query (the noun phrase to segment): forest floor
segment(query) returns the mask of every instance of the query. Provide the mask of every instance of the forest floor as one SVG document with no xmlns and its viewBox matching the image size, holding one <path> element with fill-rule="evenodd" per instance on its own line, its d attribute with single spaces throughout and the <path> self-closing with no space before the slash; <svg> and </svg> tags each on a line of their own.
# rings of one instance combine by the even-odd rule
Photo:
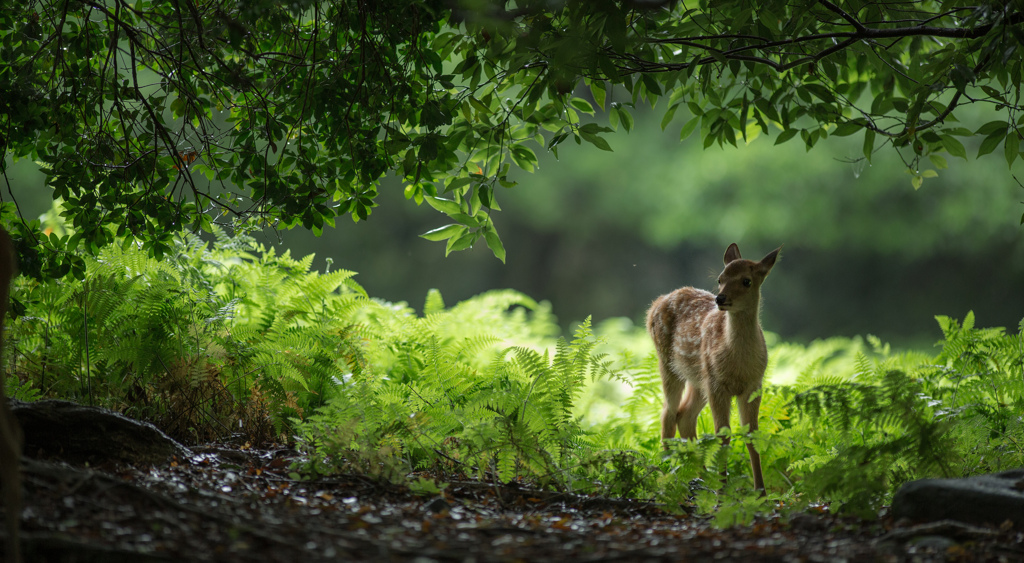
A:
<svg viewBox="0 0 1024 563">
<path fill-rule="evenodd" d="M 213 561 L 238 562 L 395 561 L 531 561 L 1024 561 L 1023 535 L 1014 531 L 971 527 L 948 522 L 920 525 L 841 518 L 824 511 L 758 519 L 749 525 L 716 530 L 705 518 L 670 514 L 647 502 L 540 493 L 509 486 L 496 487 L 474 482 L 450 483 L 441 496 L 416 496 L 407 487 L 387 485 L 355 475 L 315 481 L 294 481 L 287 475 L 296 452 L 285 449 L 270 451 L 209 446 L 194 449 L 194 458 L 148 468 L 121 464 L 73 466 L 56 461 L 24 460 L 26 505 L 21 515 L 26 562 L 82 562 Z"/>
</svg>

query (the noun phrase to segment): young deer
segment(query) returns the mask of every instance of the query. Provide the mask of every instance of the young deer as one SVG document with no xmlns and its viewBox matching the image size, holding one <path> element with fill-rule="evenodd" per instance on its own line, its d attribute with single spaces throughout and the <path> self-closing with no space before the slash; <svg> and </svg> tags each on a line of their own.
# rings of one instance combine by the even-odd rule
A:
<svg viewBox="0 0 1024 563">
<path fill-rule="evenodd" d="M 691 287 L 683 287 L 655 300 L 648 312 L 647 325 L 658 355 L 665 402 L 661 419 L 663 439 L 674 439 L 677 427 L 683 439 L 695 439 L 697 419 L 703 407 L 709 402 L 716 433 L 729 424 L 732 397 L 737 397 L 740 422 L 754 432 L 758 427 L 759 396 L 753 396 L 761 387 L 767 363 L 767 350 L 759 321 L 760 287 L 778 257 L 781 247 L 771 252 L 759 262 L 742 259 L 737 244 L 731 244 L 725 252 L 725 268 L 719 277 L 718 295 Z M 763 491 L 764 485 L 758 452 L 748 443 L 755 488 Z"/>
<path fill-rule="evenodd" d="M 0 484 L 2 484 L 2 498 L 7 522 L 6 561 L 16 563 L 20 561 L 19 523 L 21 508 L 20 447 L 21 442 L 18 424 L 9 409 L 5 393 L 3 373 L 0 373 Z M 9 283 L 16 271 L 16 261 L 10 238 L 4 229 L 0 227 L 0 355 L 2 355 L 3 326 L 8 307 L 9 293 Z"/>
</svg>

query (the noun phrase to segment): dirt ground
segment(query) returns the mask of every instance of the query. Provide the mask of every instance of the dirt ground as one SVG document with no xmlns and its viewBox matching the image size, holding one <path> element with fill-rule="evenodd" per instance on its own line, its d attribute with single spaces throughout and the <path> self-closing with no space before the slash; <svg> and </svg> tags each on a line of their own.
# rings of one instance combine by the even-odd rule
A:
<svg viewBox="0 0 1024 563">
<path fill-rule="evenodd" d="M 651 503 L 542 493 L 509 486 L 496 487 L 474 482 L 451 483 L 442 495 L 418 496 L 406 489 L 352 475 L 305 483 L 287 477 L 293 450 L 255 451 L 210 446 L 195 449 L 196 457 L 154 467 L 138 467 L 122 464 L 76 467 L 56 461 L 24 460 L 26 504 L 22 517 L 26 562 L 70 562 L 223 561 L 227 562 L 408 561 L 427 563 L 433 561 L 745 561 L 1024 561 L 1024 534 L 1011 530 L 979 528 L 948 522 L 913 524 L 838 518 L 826 511 L 760 519 L 750 525 L 722 530 L 713 528 L 705 518 L 667 514 Z"/>
</svg>

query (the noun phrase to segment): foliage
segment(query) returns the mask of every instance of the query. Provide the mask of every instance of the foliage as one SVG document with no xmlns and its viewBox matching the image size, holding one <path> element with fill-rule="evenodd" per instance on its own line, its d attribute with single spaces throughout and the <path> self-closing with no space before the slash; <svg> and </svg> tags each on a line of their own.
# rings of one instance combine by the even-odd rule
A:
<svg viewBox="0 0 1024 563">
<path fill-rule="evenodd" d="M 941 353 L 933 358 L 918 352 L 894 352 L 872 336 L 864 340 L 835 338 L 805 346 L 777 343 L 770 345 L 771 364 L 761 410 L 759 431 L 750 437 L 761 453 L 767 486 L 796 508 L 810 502 L 832 502 L 833 508 L 870 516 L 889 501 L 898 487 L 909 480 L 930 477 L 957 477 L 1008 469 L 1022 464 L 1019 445 L 1024 438 L 1024 430 L 1017 416 L 1024 400 L 1024 322 L 1013 336 L 1000 329 L 975 329 L 973 314 L 968 314 L 962 325 L 947 317 L 937 317 L 944 336 Z M 707 436 L 694 443 L 674 444 L 669 455 L 675 474 L 685 480 L 702 478 L 712 490 L 721 487 L 715 468 L 726 467 L 730 474 L 730 489 L 716 497 L 700 486 L 690 491 L 698 505 L 708 507 L 727 498 L 717 516 L 722 524 L 756 511 L 745 498 L 729 494 L 735 475 L 745 482 L 748 469 L 742 433 L 734 431 L 728 459 L 722 460 L 719 442 L 709 436 L 713 425 L 705 409 L 697 428 Z M 624 405 L 620 416 L 607 422 L 620 435 L 657 436 L 656 413 L 661 401 L 655 366 L 651 357 L 633 364 L 634 394 Z M 734 412 L 733 428 L 739 428 Z"/>
<path fill-rule="evenodd" d="M 817 431 L 815 451 L 807 451 L 808 456 L 789 465 L 792 474 L 804 476 L 806 491 L 815 496 L 826 496 L 840 500 L 844 508 L 869 515 L 888 500 L 897 487 L 907 481 L 920 477 L 951 476 L 956 451 L 947 440 L 948 422 L 936 414 L 933 403 L 919 380 L 898 369 L 888 368 L 883 364 L 863 362 L 856 380 L 814 386 L 793 396 L 794 408 L 811 423 L 811 431 Z"/>
<path fill-rule="evenodd" d="M 343 374 L 359 370 L 362 360 L 350 319 L 355 308 L 366 301 L 365 292 L 352 281 L 353 272 L 341 270 L 322 274 L 308 271 L 312 255 L 301 261 L 261 250 L 246 237 L 230 238 L 219 235 L 217 252 L 193 236 L 175 243 L 172 253 L 159 262 L 131 241 L 105 248 L 94 258 L 86 258 L 86 279 L 40 281 L 20 277 L 13 294 L 22 315 L 10 325 L 7 360 L 26 396 L 56 396 L 111 408 L 139 418 L 152 420 L 180 440 L 207 440 L 239 431 L 251 440 L 266 440 L 284 431 L 288 416 L 300 416 L 322 404 Z"/>
<path fill-rule="evenodd" d="M 176 243 L 171 258 L 158 262 L 136 243 L 108 246 L 86 262 L 86 280 L 39 281 L 21 278 L 13 291 L 20 317 L 9 325 L 8 386 L 20 397 L 58 396 L 102 405 L 154 421 L 183 440 L 208 440 L 239 431 L 250 441 L 293 437 L 308 456 L 295 470 L 298 477 L 348 471 L 409 484 L 421 494 L 437 494 L 452 479 L 515 482 L 562 491 L 657 499 L 667 507 L 712 512 L 721 526 L 746 521 L 776 500 L 797 508 L 816 501 L 863 515 L 874 514 L 903 482 L 927 476 L 960 476 L 1021 466 L 1024 427 L 1017 415 L 1024 406 L 1024 321 L 1015 334 L 975 327 L 972 313 L 961 322 L 938 316 L 943 338 L 938 356 L 894 351 L 876 339 L 831 339 L 804 346 L 780 343 L 770 334 L 771 369 L 762 400 L 759 431 L 751 433 L 733 418 L 728 447 L 714 435 L 708 411 L 698 421 L 699 440 L 661 442 L 657 426 L 662 397 L 656 362 L 643 330 L 623 320 L 581 324 L 570 339 L 561 339 L 549 307 L 514 291 L 491 291 L 449 307 L 437 290 L 429 293 L 421 315 L 405 305 L 370 299 L 347 270 L 310 272 L 311 255 L 299 260 L 254 246 L 250 238 L 219 236 L 217 251 L 192 236 Z M 761 451 L 769 500 L 752 498 L 745 444 L 750 441 Z"/>
<path fill-rule="evenodd" d="M 527 478 L 562 491 L 593 488 L 594 484 L 580 478 L 581 473 L 617 459 L 595 460 L 573 406 L 587 380 L 614 376 L 602 354 L 595 354 L 589 321 L 582 324 L 571 341 L 557 340 L 552 353 L 521 345 L 503 346 L 509 328 L 528 321 L 523 308 L 536 309 L 536 304 L 519 294 L 508 292 L 487 293 L 450 309 L 439 309 L 437 293 L 428 299 L 427 314 L 419 318 L 406 309 L 387 308 L 369 313 L 370 330 L 385 336 L 368 344 L 384 348 L 369 354 L 382 360 L 374 370 L 346 384 L 322 415 L 311 418 L 300 439 L 312 453 L 309 469 L 320 474 L 351 468 L 399 481 L 410 471 L 429 469 L 504 482 Z M 491 334 L 480 328 L 499 329 Z M 491 321 L 481 325 L 481 316 Z"/>
<path fill-rule="evenodd" d="M 36 223 L 19 223 L 16 230 L 24 270 L 33 275 L 83 277 L 85 264 L 72 251 L 82 247 L 92 252 L 120 237 L 141 241 L 155 257 L 171 252 L 175 232 L 209 230 L 215 222 L 304 226 L 317 232 L 343 214 L 366 220 L 376 202 L 380 179 L 391 170 L 405 182 L 407 198 L 430 204 L 453 222 L 424 235 L 457 251 L 483 240 L 500 259 L 505 253 L 491 217 L 512 165 L 529 171 L 537 166 L 536 148 L 555 150 L 568 139 L 611 150 L 603 134 L 620 125 L 632 129 L 634 107 L 664 99 L 663 129 L 686 107 L 690 115 L 679 134 L 684 138 L 699 130 L 703 146 L 733 144 L 777 131 L 776 144 L 799 137 L 809 150 L 824 138 L 864 133 L 861 156 L 867 160 L 886 143 L 901 153 L 916 187 L 947 165 L 945 155 L 967 157 L 962 138 L 982 138 L 978 156 L 1000 149 L 1010 166 L 1019 155 L 1022 14 L 1015 3 L 919 2 L 908 4 L 810 1 L 722 2 L 480 2 L 308 0 L 283 4 L 260 0 L 200 0 L 93 3 L 16 0 L 0 14 L 0 100 L 3 155 L 40 161 L 75 233 L 68 237 L 42 236 Z M 973 103 L 993 108 L 995 118 L 974 130 L 957 123 L 958 110 Z M 606 111 L 610 128 L 588 119 Z M 580 80 L 589 87 L 589 100 L 575 93 Z"/>
<path fill-rule="evenodd" d="M 802 434 L 810 433 L 815 446 L 805 449 L 807 455 L 790 455 L 789 472 L 794 476 L 803 476 L 807 493 L 837 499 L 846 509 L 868 515 L 888 500 L 902 482 L 924 477 L 957 477 L 1017 467 L 1023 461 L 1016 445 L 1024 436 L 1023 429 L 1015 414 L 1024 400 L 1024 381 L 1020 378 L 1024 349 L 1024 322 L 1016 335 L 1005 335 L 1002 329 L 973 329 L 973 314 L 968 314 L 962 326 L 947 317 L 937 317 L 945 337 L 942 352 L 932 363 L 914 355 L 885 354 L 874 362 L 860 355 L 854 375 L 848 379 L 805 381 L 779 391 L 792 400 L 793 409 L 812 424 L 800 428 Z M 794 446 L 800 438 L 796 433 L 789 440 Z M 789 431 L 781 431 L 778 437 L 785 438 Z"/>
<path fill-rule="evenodd" d="M 1024 406 L 1024 320 L 1020 325 L 1017 334 L 1005 334 L 1002 329 L 975 329 L 973 314 L 968 314 L 962 324 L 947 317 L 937 317 L 945 338 L 941 353 L 937 359 L 936 378 L 941 377 L 944 384 L 933 392 L 945 401 L 939 416 L 951 419 L 954 423 L 950 433 L 963 446 L 960 473 L 999 471 L 1024 465 L 1024 451 L 1021 447 L 1024 425 L 1018 414 Z"/>
<path fill-rule="evenodd" d="M 414 370 L 405 370 L 409 360 L 390 362 L 377 377 L 351 382 L 347 391 L 336 395 L 329 408 L 303 425 L 301 440 L 311 457 L 304 470 L 316 474 L 353 470 L 399 481 L 427 472 L 442 480 L 471 476 L 494 481 L 524 480 L 560 490 L 661 499 L 670 508 L 681 503 L 715 514 L 720 526 L 744 521 L 769 507 L 752 496 L 745 444 L 752 440 L 761 453 L 770 497 L 796 509 L 812 502 L 829 502 L 834 509 L 870 516 L 889 501 L 900 484 L 922 477 L 957 476 L 1004 469 L 1022 461 L 1015 445 L 1024 439 L 1024 431 L 1015 415 L 1024 400 L 1024 382 L 1020 378 L 1024 332 L 1012 336 L 995 329 L 973 330 L 971 314 L 963 327 L 945 317 L 938 318 L 946 336 L 939 357 L 893 351 L 876 339 L 832 339 L 806 346 L 776 344 L 771 347 L 773 373 L 763 395 L 759 431 L 749 435 L 734 418 L 729 448 L 713 435 L 709 412 L 702 413 L 697 427 L 705 436 L 695 441 L 673 440 L 663 452 L 656 422 L 662 397 L 656 363 L 647 345 L 639 355 L 626 347 L 616 356 L 602 352 L 628 343 L 639 334 L 617 321 L 597 327 L 604 343 L 591 350 L 580 337 L 589 337 L 589 324 L 582 325 L 572 343 L 557 343 L 554 357 L 499 347 L 480 352 L 493 360 L 484 369 L 474 368 L 465 353 L 468 335 L 439 346 L 436 334 L 419 332 L 432 316 L 416 318 L 409 311 L 392 311 L 416 326 Z M 573 364 L 578 375 L 565 379 L 554 376 L 573 347 L 596 354 L 587 362 Z M 611 376 L 582 389 L 578 386 L 587 373 L 582 366 L 598 366 L 598 373 Z M 558 384 L 546 393 L 528 394 L 545 382 Z M 576 419 L 565 416 L 575 397 Z M 508 318 L 487 324 L 489 330 L 510 322 Z M 487 307 L 472 299 L 458 307 Z M 465 313 L 444 312 L 445 323 Z M 724 468 L 731 475 L 726 483 L 718 473 Z M 618 384 L 633 388 L 621 393 Z"/>
</svg>

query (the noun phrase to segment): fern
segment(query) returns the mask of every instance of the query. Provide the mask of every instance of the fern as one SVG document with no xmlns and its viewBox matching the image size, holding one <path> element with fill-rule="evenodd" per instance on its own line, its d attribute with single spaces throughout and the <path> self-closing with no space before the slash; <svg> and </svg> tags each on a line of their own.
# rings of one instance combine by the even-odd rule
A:
<svg viewBox="0 0 1024 563">
<path fill-rule="evenodd" d="M 457 459 L 459 472 L 505 481 L 524 478 L 562 490 L 573 490 L 587 452 L 586 435 L 572 409 L 583 385 L 590 379 L 612 373 L 610 368 L 595 352 L 589 321 L 581 325 L 572 341 L 556 341 L 553 352 L 521 346 L 502 347 L 503 342 L 522 331 L 522 325 L 538 322 L 528 318 L 527 311 L 545 311 L 530 299 L 513 292 L 489 292 L 445 310 L 440 292 L 430 291 L 422 318 L 403 308 L 371 307 L 361 318 L 368 326 L 365 334 L 390 336 L 380 342 L 368 342 L 368 353 L 379 374 L 380 385 L 374 385 L 373 401 L 345 391 L 335 397 L 329 415 L 316 417 L 310 431 L 331 420 L 343 427 L 354 423 L 333 418 L 359 416 L 363 435 L 371 440 L 354 444 L 343 459 L 364 463 L 388 436 L 399 437 L 405 448 L 400 459 L 406 469 L 450 466 Z M 317 453 L 312 433 L 302 439 L 314 449 L 314 459 L 341 458 Z M 365 403 L 360 410 L 346 403 L 357 398 Z M 496 329 L 496 333 L 482 332 L 481 327 Z"/>
<path fill-rule="evenodd" d="M 218 238 L 229 250 L 212 251 L 195 236 L 178 240 L 175 252 L 162 262 L 151 260 L 143 250 L 132 245 L 106 247 L 95 259 L 88 258 L 85 282 L 67 280 L 45 284 L 22 279 L 14 289 L 29 306 L 26 316 L 11 325 L 12 358 L 43 393 L 97 403 L 161 423 L 183 440 L 207 439 L 235 429 L 244 420 L 255 437 L 268 435 L 267 421 L 272 410 L 279 430 L 286 428 L 288 418 L 320 407 L 338 382 L 365 365 L 360 336 L 353 328 L 358 310 L 367 300 L 349 272 L 339 270 L 326 275 L 301 270 L 311 265 L 311 257 L 298 261 L 253 247 L 247 237 L 231 238 L 217 232 Z"/>
<path fill-rule="evenodd" d="M 661 442 L 659 423 L 662 395 L 657 359 L 644 329 L 624 320 L 580 324 L 569 339 L 561 339 L 549 305 L 510 290 L 491 292 L 448 306 L 439 291 L 428 292 L 421 315 L 408 306 L 370 298 L 348 270 L 311 271 L 312 256 L 296 258 L 257 246 L 251 238 L 215 232 L 216 251 L 195 237 L 182 238 L 162 263 L 132 245 L 109 247 L 87 263 L 86 280 L 43 284 L 21 279 L 14 293 L 28 308 L 9 328 L 9 388 L 23 397 L 61 396 L 103 404 L 157 422 L 188 441 L 222 437 L 242 427 L 248 438 L 293 437 L 308 455 L 304 470 L 316 474 L 350 470 L 401 483 L 415 471 L 504 482 L 519 480 L 550 489 L 659 499 L 671 508 L 682 503 L 717 512 L 719 524 L 743 521 L 766 507 L 750 497 L 746 443 L 760 450 L 768 488 L 789 503 L 825 501 L 866 515 L 876 510 L 906 480 L 931 476 L 957 476 L 1024 466 L 1024 321 L 1015 333 L 976 326 L 970 313 L 961 321 L 937 317 L 943 338 L 939 355 L 894 351 L 876 338 L 833 338 L 802 345 L 771 342 L 769 374 L 761 398 L 760 429 L 752 433 L 740 427 L 734 412 L 728 446 L 715 436 L 707 410 L 698 419 L 698 440 Z"/>
</svg>

